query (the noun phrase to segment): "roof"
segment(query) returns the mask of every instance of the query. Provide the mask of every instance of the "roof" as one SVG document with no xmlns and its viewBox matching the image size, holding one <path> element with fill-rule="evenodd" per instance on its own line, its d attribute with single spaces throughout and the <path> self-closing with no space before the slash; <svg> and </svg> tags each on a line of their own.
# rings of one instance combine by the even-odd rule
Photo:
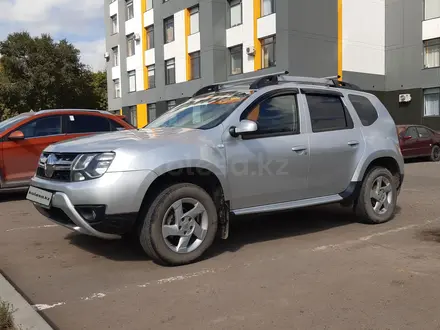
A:
<svg viewBox="0 0 440 330">
<path fill-rule="evenodd" d="M 110 112 L 102 110 L 90 109 L 73 109 L 67 108 L 69 109 L 44 109 L 33 113 L 36 114 L 47 113 L 55 111 L 60 112 L 66 111 L 67 112 L 93 112 L 105 114 L 113 114 Z"/>
</svg>

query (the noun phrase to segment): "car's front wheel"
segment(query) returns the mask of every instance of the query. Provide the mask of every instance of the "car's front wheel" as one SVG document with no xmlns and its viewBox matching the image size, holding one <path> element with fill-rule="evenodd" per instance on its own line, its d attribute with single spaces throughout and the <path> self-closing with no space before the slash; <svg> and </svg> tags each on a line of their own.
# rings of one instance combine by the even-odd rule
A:
<svg viewBox="0 0 440 330">
<path fill-rule="evenodd" d="M 363 181 L 358 200 L 355 205 L 356 214 L 366 223 L 375 224 L 383 223 L 389 221 L 394 215 L 397 203 L 397 185 L 396 181 L 391 173 L 388 169 L 380 167 L 374 167 L 366 175 Z"/>
<path fill-rule="evenodd" d="M 140 242 L 145 252 L 155 261 L 159 263 L 173 266 L 187 264 L 196 261 L 213 243 L 217 229 L 217 212 L 215 204 L 209 194 L 202 188 L 194 184 L 182 183 L 170 186 L 163 190 L 154 200 L 146 212 L 140 234 Z"/>
</svg>

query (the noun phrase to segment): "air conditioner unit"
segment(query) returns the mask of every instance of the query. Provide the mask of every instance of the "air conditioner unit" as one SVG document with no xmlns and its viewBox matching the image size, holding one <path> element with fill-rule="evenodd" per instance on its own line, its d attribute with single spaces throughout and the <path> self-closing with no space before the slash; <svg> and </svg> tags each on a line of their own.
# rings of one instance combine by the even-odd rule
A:
<svg viewBox="0 0 440 330">
<path fill-rule="evenodd" d="M 107 59 L 111 58 L 110 57 L 110 54 L 107 52 L 104 53 L 104 58 Z"/>
<path fill-rule="evenodd" d="M 399 97 L 399 103 L 407 103 L 411 101 L 412 99 L 411 95 L 409 94 L 400 94 Z"/>
<path fill-rule="evenodd" d="M 255 54 L 255 47 L 251 46 L 249 47 L 247 47 L 246 50 L 247 55 L 254 56 Z"/>
<path fill-rule="evenodd" d="M 140 41 L 141 37 L 139 33 L 135 33 L 134 37 L 135 41 Z"/>
</svg>

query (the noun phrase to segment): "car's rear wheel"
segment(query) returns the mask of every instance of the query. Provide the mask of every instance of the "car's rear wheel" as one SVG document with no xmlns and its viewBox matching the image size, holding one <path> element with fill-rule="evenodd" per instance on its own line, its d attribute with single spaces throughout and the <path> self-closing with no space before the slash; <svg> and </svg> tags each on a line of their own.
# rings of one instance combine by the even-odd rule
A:
<svg viewBox="0 0 440 330">
<path fill-rule="evenodd" d="M 355 205 L 356 214 L 361 218 L 363 222 L 373 224 L 379 224 L 391 220 L 394 215 L 397 203 L 397 185 L 396 181 L 391 173 L 388 169 L 380 167 L 375 167 L 368 172 L 363 181 L 358 200 Z"/>
<path fill-rule="evenodd" d="M 196 261 L 213 243 L 217 229 L 217 212 L 215 204 L 209 194 L 198 185 L 184 183 L 170 186 L 162 191 L 155 199 L 146 212 L 140 234 L 140 242 L 145 252 L 156 262 L 167 265 L 182 265 Z"/>
<path fill-rule="evenodd" d="M 431 159 L 433 162 L 437 162 L 440 161 L 440 147 L 438 145 L 434 145 L 432 148 L 431 153 Z"/>
</svg>

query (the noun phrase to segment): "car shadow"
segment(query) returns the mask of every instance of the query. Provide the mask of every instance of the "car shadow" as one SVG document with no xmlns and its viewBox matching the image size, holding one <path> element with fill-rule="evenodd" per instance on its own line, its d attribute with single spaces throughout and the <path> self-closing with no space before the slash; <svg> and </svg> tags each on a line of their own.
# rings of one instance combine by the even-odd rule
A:
<svg viewBox="0 0 440 330">
<path fill-rule="evenodd" d="M 26 198 L 26 191 L 20 191 L 8 192 L 4 191 L 6 192 L 0 192 L 0 204 L 9 202 L 25 200 Z"/>
<path fill-rule="evenodd" d="M 342 207 L 338 205 L 328 205 L 324 206 L 313 207 L 286 212 L 255 216 L 238 217 L 231 222 L 229 239 L 225 240 L 218 239 L 216 243 L 208 253 L 207 258 L 222 254 L 226 252 L 235 252 L 241 249 L 243 246 L 267 241 L 276 240 L 288 237 L 305 236 L 358 222 L 358 220 L 350 207 Z"/>
<path fill-rule="evenodd" d="M 95 255 L 103 257 L 115 261 L 145 261 L 149 259 L 142 249 L 136 238 L 130 239 L 125 238 L 118 240 L 105 240 L 86 235 L 70 232 L 65 238 L 71 244 Z"/>
<path fill-rule="evenodd" d="M 357 222 L 358 220 L 353 213 L 351 208 L 345 208 L 338 205 L 328 205 L 266 215 L 248 216 L 238 217 L 231 220 L 230 230 L 230 234 L 227 240 L 216 239 L 213 245 L 207 252 L 203 259 L 208 259 L 229 252 L 236 252 L 246 245 L 289 237 L 302 236 L 324 231 Z M 116 261 L 135 261 L 148 260 L 136 238 L 108 241 L 88 236 L 75 233 L 70 233 L 65 237 L 72 245 L 99 256 Z"/>
</svg>

